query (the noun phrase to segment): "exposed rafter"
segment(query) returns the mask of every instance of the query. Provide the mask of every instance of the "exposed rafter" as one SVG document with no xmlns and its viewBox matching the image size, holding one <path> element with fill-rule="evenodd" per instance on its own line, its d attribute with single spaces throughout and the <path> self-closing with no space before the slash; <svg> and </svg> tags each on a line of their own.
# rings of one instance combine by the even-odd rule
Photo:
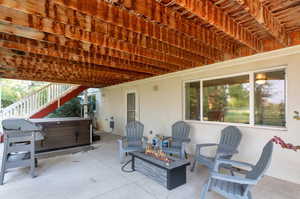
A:
<svg viewBox="0 0 300 199">
<path fill-rule="evenodd" d="M 35 76 L 40 76 L 44 77 L 50 74 L 54 74 L 56 79 L 61 79 L 66 78 L 65 73 L 69 73 L 68 79 L 71 79 L 83 82 L 86 80 L 95 84 L 104 83 L 108 83 L 112 81 L 131 81 L 136 79 L 143 78 L 141 76 L 125 75 L 115 72 L 110 71 L 100 70 L 91 66 L 86 66 L 86 68 L 81 67 L 79 64 L 70 63 L 65 61 L 53 58 L 43 57 L 45 56 L 39 56 L 32 54 L 19 55 L 20 52 L 14 52 L 6 49 L 0 48 L 0 64 L 2 68 L 5 66 L 5 68 L 8 73 L 21 72 L 28 74 L 29 71 L 32 79 L 37 77 Z M 48 81 L 47 77 L 44 81 Z"/>
<path fill-rule="evenodd" d="M 272 35 L 275 40 L 285 47 L 288 46 L 290 40 L 288 35 L 282 24 L 276 19 L 268 8 L 268 7 L 263 5 L 263 3 L 259 0 L 231 0 L 237 3 L 255 19 L 263 28 L 265 30 L 271 35 Z"/>
<path fill-rule="evenodd" d="M 168 3 L 172 2 L 192 13 L 196 16 L 208 23 L 214 26 L 219 30 L 225 33 L 237 41 L 238 41 L 252 49 L 258 52 L 262 52 L 262 46 L 260 41 L 252 35 L 249 31 L 233 20 L 227 15 L 225 14 L 223 10 L 218 7 L 212 2 L 209 0 L 170 0 L 164 1 L 158 0 L 168 7 Z M 153 0 L 146 0 L 151 1 Z"/>
<path fill-rule="evenodd" d="M 88 86 L 107 86 L 168 73 L 209 64 L 293 45 L 300 44 L 300 23 L 299 18 L 300 0 L 286 1 L 280 0 L 139 0 L 50 0 L 0 0 L 0 77 L 82 84 Z"/>
<path fill-rule="evenodd" d="M 103 37 L 104 39 L 111 38 L 109 42 L 121 42 L 123 46 L 128 45 L 132 48 L 134 47 L 148 54 L 153 54 L 157 56 L 163 52 L 167 58 L 161 61 L 174 62 L 177 64 L 183 66 L 199 65 L 203 64 L 203 56 L 207 57 L 212 60 L 217 61 L 221 59 L 220 54 L 213 53 L 203 51 L 203 53 L 196 51 L 199 49 L 185 48 L 178 48 L 181 46 L 171 45 L 168 41 L 163 43 L 157 39 L 148 37 L 138 32 L 131 31 L 125 28 L 108 23 L 100 20 L 95 17 L 85 15 L 75 10 L 58 5 L 53 3 L 53 1 L 47 1 L 48 4 L 44 1 L 47 6 L 47 11 L 39 9 L 33 6 L 29 7 L 25 5 L 33 5 L 32 0 L 26 0 L 19 4 L 12 4 L 11 0 L 7 0 L 1 3 L 0 5 L 7 8 L 12 8 L 24 12 L 22 17 L 28 18 L 31 17 L 33 22 L 47 23 L 49 25 L 55 23 L 55 25 L 62 29 L 66 29 L 77 33 L 81 32 L 87 37 Z M 7 13 L 11 15 L 15 15 L 19 12 Z M 7 10 L 4 9 L 1 11 L 6 14 Z M 46 31 L 42 29 L 38 29 L 41 31 Z M 33 25 L 29 27 L 35 28 Z M 19 14 L 21 18 L 21 13 L 19 13 Z M 25 13 L 29 15 L 24 15 Z"/>
<path fill-rule="evenodd" d="M 58 22 L 34 15 L 29 14 L 25 13 L 15 10 L 0 6 L 0 21 L 7 23 L 13 23 L 17 25 L 22 26 L 33 29 L 33 31 L 37 30 L 39 34 L 44 35 L 44 37 L 48 33 L 58 35 L 62 35 L 67 38 L 75 40 L 79 40 L 83 42 L 106 47 L 118 50 L 125 52 L 136 53 L 136 55 L 144 56 L 148 56 L 159 61 L 161 61 L 178 65 L 182 67 L 188 66 L 192 64 L 191 62 L 187 61 L 156 51 L 151 50 L 126 42 L 110 37 L 100 32 L 90 32 L 82 30 L 76 26 L 71 26 L 67 24 L 58 23 Z M 30 32 L 30 30 L 25 30 L 26 32 Z M 29 33 L 26 37 L 30 37 Z"/>
<path fill-rule="evenodd" d="M 163 69 L 148 65 L 142 65 L 136 62 L 132 62 L 109 56 L 103 56 L 98 54 L 92 55 L 88 53 L 75 53 L 76 51 L 69 50 L 59 46 L 50 44 L 43 42 L 38 41 L 32 42 L 32 40 L 27 39 L 0 33 L 0 47 L 8 48 L 11 49 L 43 55 L 49 56 L 56 57 L 67 60 L 81 62 L 91 64 L 99 65 L 99 67 L 104 66 L 112 68 L 120 69 L 154 75 L 157 74 L 162 74 L 171 70 L 167 69 Z"/>
<path fill-rule="evenodd" d="M 37 45 L 39 44 L 48 46 L 46 47 L 51 47 L 63 49 L 62 53 L 68 51 L 72 52 L 77 53 L 77 56 L 71 58 L 75 59 L 79 59 L 83 57 L 88 57 L 88 55 L 99 57 L 100 56 L 107 56 L 126 60 L 130 62 L 136 62 L 146 65 L 144 66 L 150 65 L 155 66 L 159 68 L 175 69 L 179 67 L 179 66 L 155 60 L 146 57 L 134 55 L 121 51 L 91 44 L 82 42 L 83 41 L 69 39 L 65 37 L 52 34 L 48 34 L 33 30 L 34 29 L 25 29 L 22 27 L 13 24 L 0 22 L 0 32 L 4 32 L 1 35 L 1 40 L 15 41 L 19 40 L 23 43 L 29 43 L 32 45 Z"/>
<path fill-rule="evenodd" d="M 163 42 L 167 42 L 182 48 L 190 49 L 193 52 L 205 53 L 206 52 L 213 53 L 217 55 L 216 50 L 217 49 L 222 52 L 226 52 L 232 55 L 236 46 L 234 43 L 219 38 L 211 31 L 195 24 L 191 23 L 187 20 L 183 21 L 183 18 L 174 12 L 170 12 L 160 5 L 153 1 L 156 5 L 153 7 L 148 5 L 148 7 L 140 6 L 140 3 L 144 5 L 144 1 L 132 1 L 131 7 L 127 10 L 107 3 L 103 1 L 92 1 L 93 6 L 88 6 L 84 0 L 72 0 L 68 1 L 60 0 L 54 0 L 55 3 L 77 10 L 88 15 L 96 16 L 98 18 L 109 23 L 146 35 L 152 38 L 155 38 Z M 150 20 L 144 17 L 150 17 L 141 12 L 133 13 L 127 11 L 130 10 L 135 10 L 141 7 L 144 12 L 152 12 Z M 160 21 L 160 24 L 156 23 Z"/>
</svg>

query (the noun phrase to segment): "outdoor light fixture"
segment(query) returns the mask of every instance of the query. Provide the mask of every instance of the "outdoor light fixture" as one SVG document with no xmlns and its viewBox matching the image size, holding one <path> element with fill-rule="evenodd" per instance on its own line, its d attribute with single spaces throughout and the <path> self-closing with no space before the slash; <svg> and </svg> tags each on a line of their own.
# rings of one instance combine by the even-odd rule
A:
<svg viewBox="0 0 300 199">
<path fill-rule="evenodd" d="M 265 74 L 263 73 L 258 73 L 260 74 L 256 74 L 256 83 L 260 85 L 265 84 L 267 79 Z"/>
</svg>

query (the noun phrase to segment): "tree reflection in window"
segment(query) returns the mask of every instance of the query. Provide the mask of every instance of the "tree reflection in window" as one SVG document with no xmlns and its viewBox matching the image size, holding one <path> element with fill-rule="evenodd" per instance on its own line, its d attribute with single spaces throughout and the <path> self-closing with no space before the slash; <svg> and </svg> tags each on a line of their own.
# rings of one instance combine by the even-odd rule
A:
<svg viewBox="0 0 300 199">
<path fill-rule="evenodd" d="M 200 120 L 200 82 L 198 81 L 196 82 L 190 82 L 185 84 L 185 95 L 186 93 L 185 100 L 185 112 L 185 119 L 188 120 Z"/>
<path fill-rule="evenodd" d="M 223 122 L 240 123 L 244 123 L 249 124 L 249 75 L 244 75 L 242 76 L 232 77 L 228 78 L 218 79 L 203 81 L 203 121 L 216 121 Z"/>
<path fill-rule="evenodd" d="M 256 73 L 255 76 L 255 125 L 281 126 L 285 126 L 286 121 L 285 120 L 285 70 L 279 70 L 277 71 L 266 72 L 260 73 Z"/>
</svg>

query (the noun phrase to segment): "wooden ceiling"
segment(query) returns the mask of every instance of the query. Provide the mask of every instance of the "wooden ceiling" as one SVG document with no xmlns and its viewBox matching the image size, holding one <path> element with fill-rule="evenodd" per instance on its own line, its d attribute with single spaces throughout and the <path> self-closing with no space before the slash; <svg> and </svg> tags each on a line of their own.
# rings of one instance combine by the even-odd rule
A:
<svg viewBox="0 0 300 199">
<path fill-rule="evenodd" d="M 102 87 L 201 66 L 234 58 L 300 44 L 300 0 L 0 0 L 0 77 L 9 78 L 79 84 L 94 87 Z"/>
</svg>

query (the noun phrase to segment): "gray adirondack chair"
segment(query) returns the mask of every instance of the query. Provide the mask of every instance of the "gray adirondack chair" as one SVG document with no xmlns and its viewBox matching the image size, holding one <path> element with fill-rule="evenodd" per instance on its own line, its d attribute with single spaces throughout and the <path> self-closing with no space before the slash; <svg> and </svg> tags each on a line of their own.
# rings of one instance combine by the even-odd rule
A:
<svg viewBox="0 0 300 199">
<path fill-rule="evenodd" d="M 24 119 L 7 119 L 2 121 L 2 124 L 4 132 L 4 148 L 3 152 L 1 170 L 0 181 L 0 185 L 2 185 L 4 180 L 4 176 L 7 171 L 14 168 L 21 167 L 30 167 L 30 172 L 32 177 L 36 177 L 35 170 L 35 141 L 45 139 L 41 132 L 42 131 L 42 127 Z"/>
<path fill-rule="evenodd" d="M 190 127 L 186 122 L 182 121 L 178 121 L 172 125 L 172 131 L 171 142 L 170 142 L 168 147 L 163 147 L 162 145 L 162 151 L 168 154 L 178 154 L 181 159 L 185 157 L 185 152 L 186 144 L 190 142 L 189 134 L 190 130 Z"/>
<path fill-rule="evenodd" d="M 263 177 L 266 171 L 270 165 L 272 156 L 273 148 L 273 144 L 270 140 L 264 147 L 261 155 L 256 165 L 254 165 L 247 163 L 241 162 L 225 159 L 220 159 L 216 161 L 215 169 L 210 175 L 208 182 L 204 186 L 201 193 L 201 199 L 205 199 L 207 192 L 208 191 L 212 190 L 228 199 L 253 199 L 250 191 L 252 187 L 257 184 L 259 180 Z M 240 167 L 248 167 L 252 169 L 250 171 L 246 172 L 245 177 L 233 176 L 217 173 L 218 167 L 222 164 L 229 164 L 233 166 Z"/>
<path fill-rule="evenodd" d="M 213 169 L 215 162 L 216 159 L 220 158 L 227 159 L 231 159 L 231 158 L 234 154 L 238 152 L 237 149 L 240 143 L 242 136 L 241 132 L 240 131 L 237 127 L 232 126 L 228 126 L 221 131 L 221 138 L 219 144 L 212 143 L 202 144 L 197 144 L 196 146 L 196 150 L 193 164 L 190 171 L 194 171 L 195 167 L 197 163 L 206 166 L 211 170 Z M 216 155 L 213 157 L 209 157 L 201 154 L 201 149 L 205 147 L 210 147 L 212 146 L 217 146 L 217 148 Z M 230 167 L 227 165 L 223 165 L 223 167 Z"/>
<path fill-rule="evenodd" d="M 144 126 L 141 122 L 137 121 L 135 121 L 128 123 L 126 126 L 126 131 L 125 134 L 127 135 L 118 140 L 120 162 L 123 163 L 126 153 L 136 151 L 142 151 L 145 149 L 147 142 L 147 138 L 143 136 Z"/>
</svg>

